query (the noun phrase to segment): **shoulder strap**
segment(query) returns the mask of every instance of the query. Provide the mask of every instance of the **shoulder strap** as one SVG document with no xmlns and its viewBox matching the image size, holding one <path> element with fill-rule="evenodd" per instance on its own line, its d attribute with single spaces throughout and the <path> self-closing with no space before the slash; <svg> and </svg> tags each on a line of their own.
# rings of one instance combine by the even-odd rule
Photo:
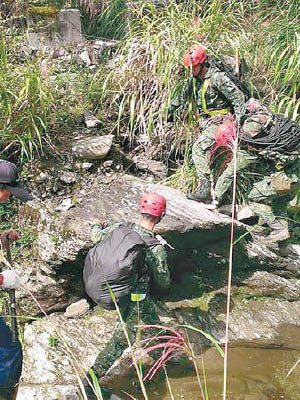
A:
<svg viewBox="0 0 300 400">
<path fill-rule="evenodd" d="M 230 80 L 237 86 L 240 91 L 242 91 L 245 96 L 247 101 L 250 97 L 250 92 L 248 88 L 241 80 L 236 77 L 230 67 L 214 56 L 210 56 L 209 59 L 209 63 L 213 66 L 217 68 L 221 71 L 225 73 Z"/>
<path fill-rule="evenodd" d="M 156 238 L 152 237 L 148 238 L 144 238 L 142 239 L 145 243 L 146 247 L 149 247 L 159 245 L 161 244 Z"/>
<path fill-rule="evenodd" d="M 125 226 L 130 229 L 137 234 L 140 238 L 145 244 L 146 247 L 149 247 L 159 245 L 162 243 L 157 239 L 155 237 L 143 238 L 139 232 L 137 232 L 133 229 L 134 223 L 130 222 L 124 222 L 123 221 L 122 226 Z"/>
</svg>

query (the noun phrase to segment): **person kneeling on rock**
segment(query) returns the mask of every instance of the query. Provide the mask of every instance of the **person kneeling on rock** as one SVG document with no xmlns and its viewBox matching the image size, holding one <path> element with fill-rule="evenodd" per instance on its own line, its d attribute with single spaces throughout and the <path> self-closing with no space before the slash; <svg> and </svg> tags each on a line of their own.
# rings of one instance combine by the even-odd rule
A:
<svg viewBox="0 0 300 400">
<path fill-rule="evenodd" d="M 159 320 L 154 303 L 149 294 L 149 285 L 151 277 L 160 288 L 167 289 L 170 285 L 170 274 L 167 262 L 167 253 L 164 247 L 155 237 L 153 231 L 155 227 L 161 220 L 166 212 L 166 199 L 158 193 L 150 192 L 141 197 L 139 210 L 141 215 L 139 224 L 121 222 L 103 229 L 103 224 L 98 223 L 92 224 L 91 235 L 93 242 L 97 243 L 89 252 L 86 258 L 83 275 L 86 291 L 90 298 L 102 307 L 109 310 L 115 309 L 117 303 L 131 343 L 135 340 L 137 328 L 141 318 L 144 323 L 157 324 Z M 120 318 L 119 317 L 112 339 L 99 354 L 92 368 L 97 378 L 104 384 L 103 378 L 108 370 L 128 346 Z M 87 392 L 91 395 L 91 390 L 85 381 Z"/>
</svg>

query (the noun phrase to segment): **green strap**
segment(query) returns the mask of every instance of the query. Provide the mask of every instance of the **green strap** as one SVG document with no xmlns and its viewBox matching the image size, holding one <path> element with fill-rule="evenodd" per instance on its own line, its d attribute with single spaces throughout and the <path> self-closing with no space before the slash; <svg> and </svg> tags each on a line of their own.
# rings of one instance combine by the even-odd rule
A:
<svg viewBox="0 0 300 400">
<path fill-rule="evenodd" d="M 201 103 L 203 111 L 207 114 L 212 116 L 220 114 L 226 114 L 230 112 L 230 109 L 227 108 L 215 110 L 208 110 L 207 107 L 205 99 L 205 94 L 210 83 L 210 79 L 206 79 L 203 84 L 201 90 Z"/>
</svg>

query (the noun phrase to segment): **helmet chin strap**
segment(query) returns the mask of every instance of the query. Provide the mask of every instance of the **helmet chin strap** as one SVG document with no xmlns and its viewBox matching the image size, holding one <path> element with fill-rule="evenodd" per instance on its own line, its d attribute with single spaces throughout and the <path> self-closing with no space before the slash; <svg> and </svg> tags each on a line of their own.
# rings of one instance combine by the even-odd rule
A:
<svg viewBox="0 0 300 400">
<path fill-rule="evenodd" d="M 161 216 L 159 217 L 159 221 L 158 221 L 159 223 L 166 214 L 166 212 L 163 212 Z"/>
</svg>

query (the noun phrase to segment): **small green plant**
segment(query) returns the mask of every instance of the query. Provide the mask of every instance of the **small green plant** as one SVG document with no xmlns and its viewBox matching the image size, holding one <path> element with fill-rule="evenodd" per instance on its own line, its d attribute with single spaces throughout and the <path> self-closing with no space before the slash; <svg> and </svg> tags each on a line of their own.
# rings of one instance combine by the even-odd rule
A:
<svg viewBox="0 0 300 400">
<path fill-rule="evenodd" d="M 55 348 L 59 345 L 60 341 L 57 337 L 53 336 L 49 336 L 48 338 L 48 342 L 50 347 Z"/>
</svg>

